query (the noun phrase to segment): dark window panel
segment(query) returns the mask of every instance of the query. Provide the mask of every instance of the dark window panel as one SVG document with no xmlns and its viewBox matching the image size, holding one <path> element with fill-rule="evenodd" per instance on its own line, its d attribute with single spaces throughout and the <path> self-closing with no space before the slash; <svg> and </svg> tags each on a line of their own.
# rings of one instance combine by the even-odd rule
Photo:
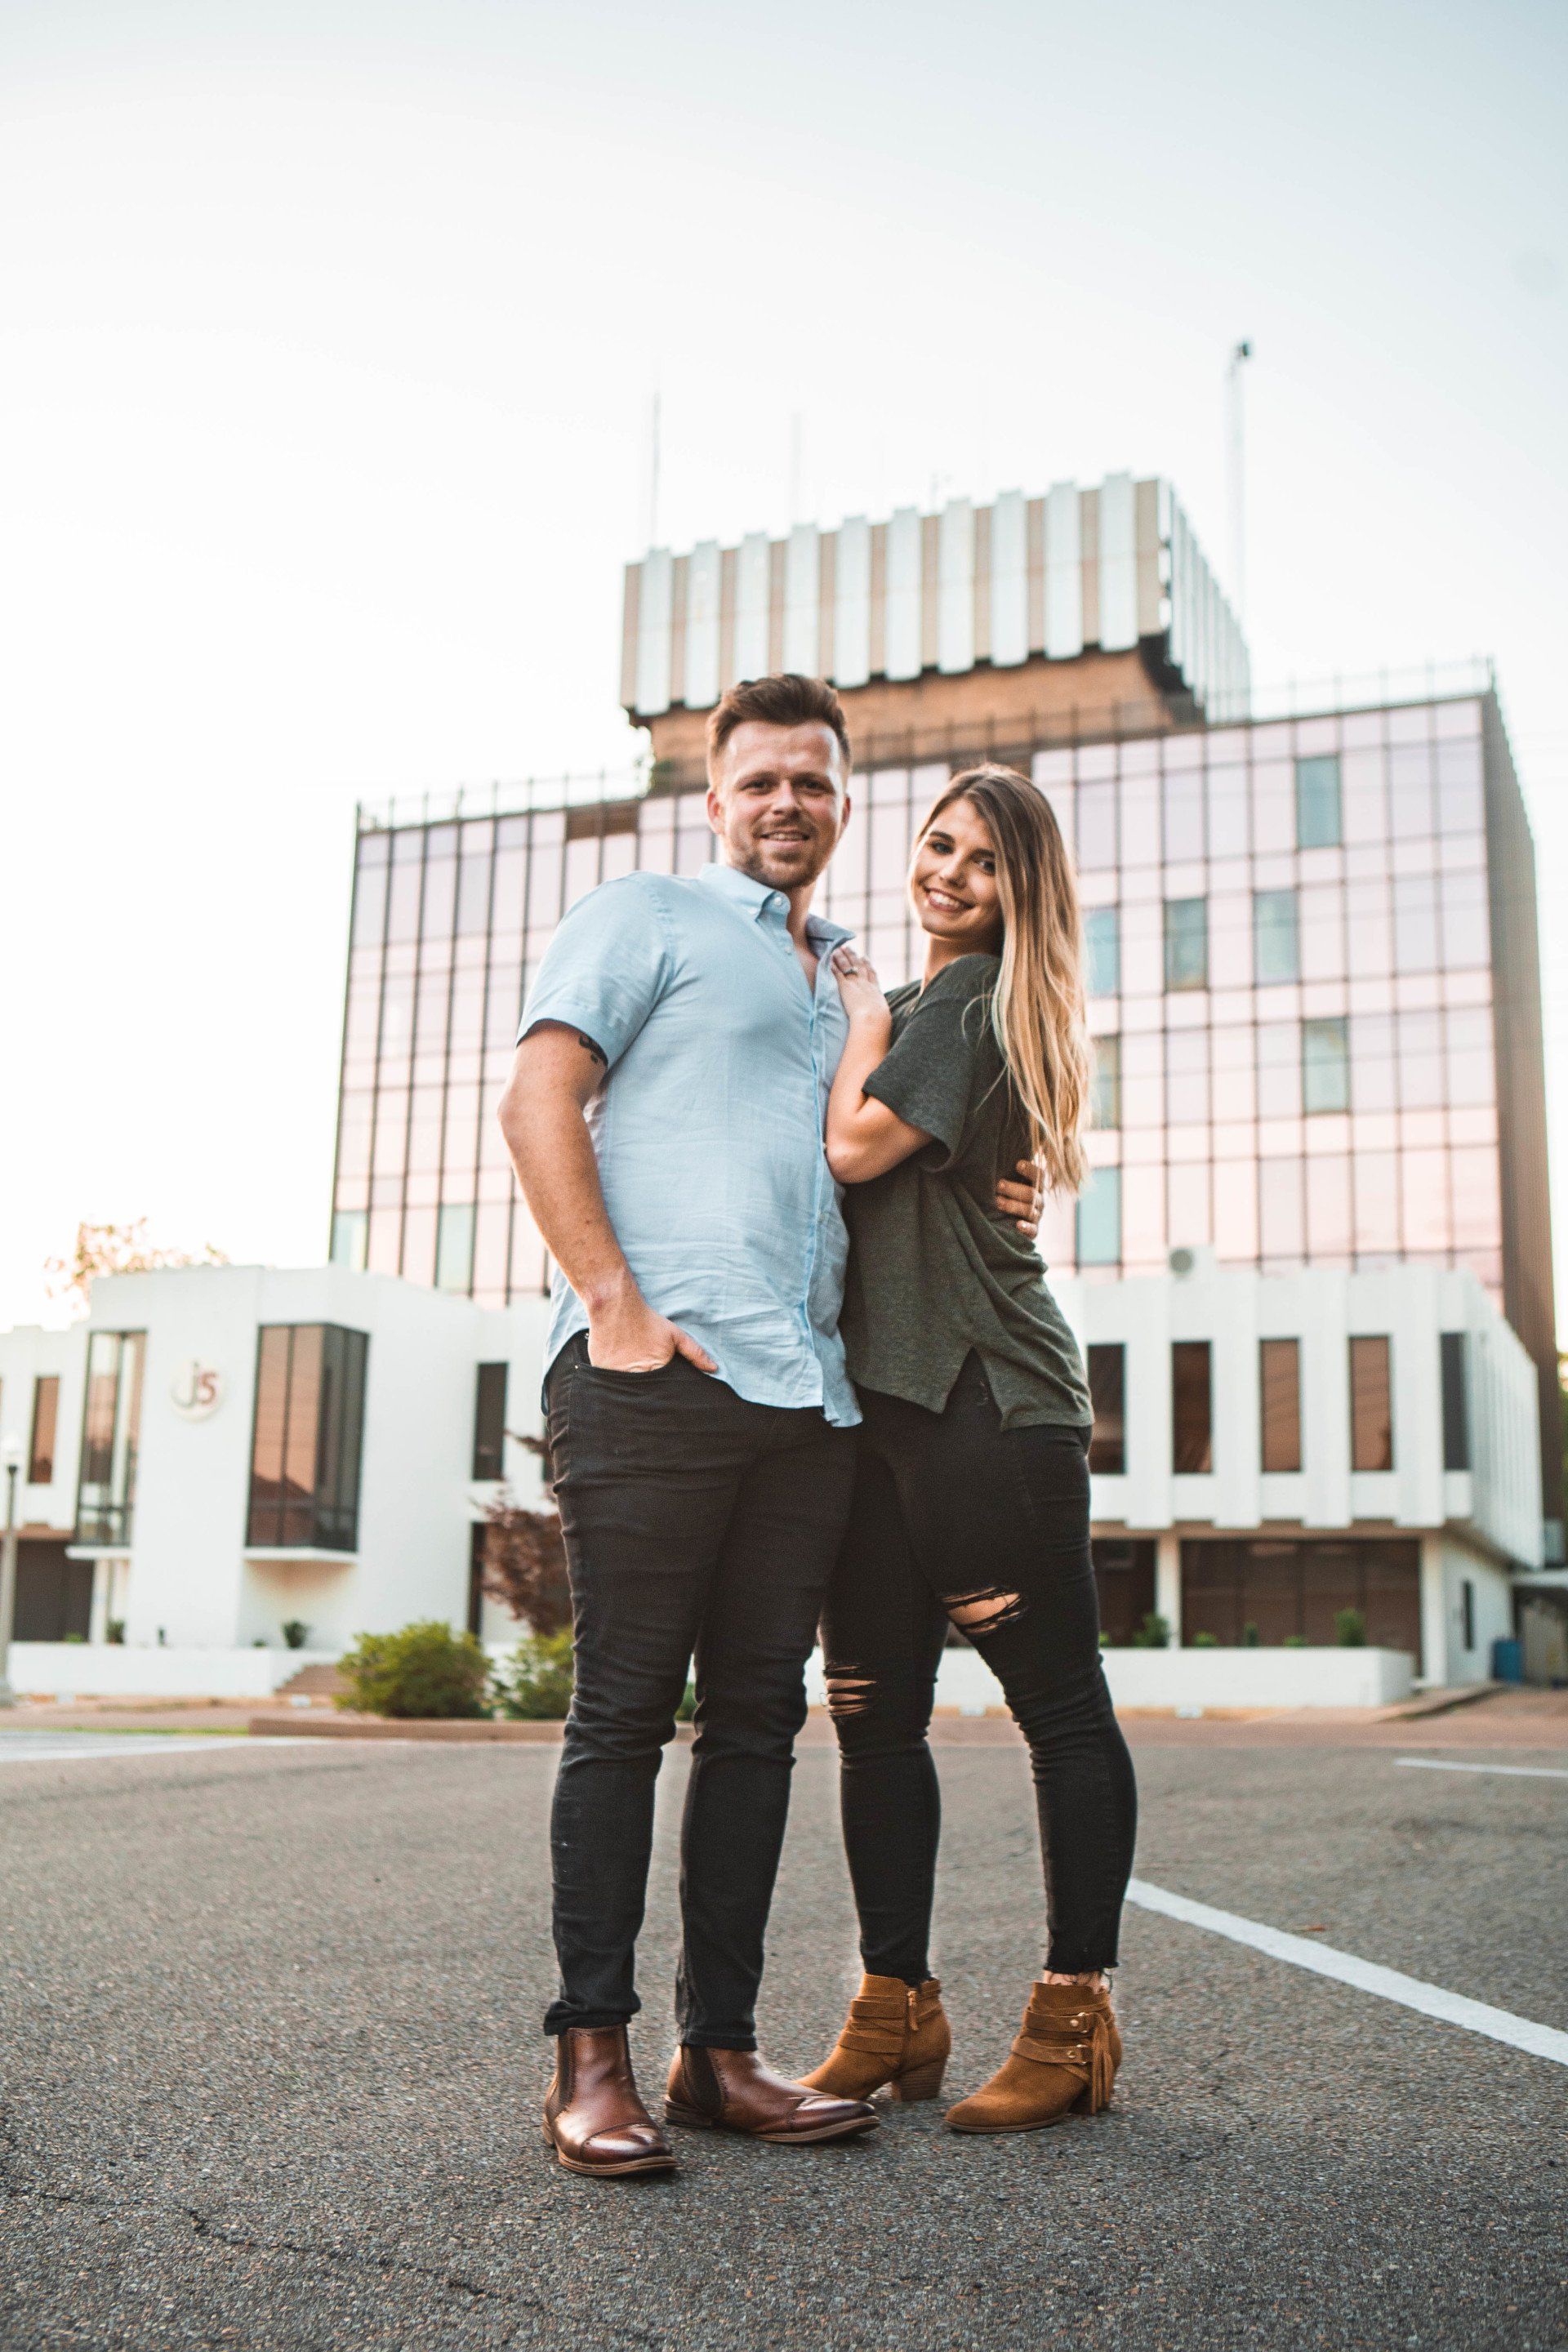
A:
<svg viewBox="0 0 1568 2352">
<path fill-rule="evenodd" d="M 509 1366 L 504 1362 L 480 1363 L 477 1369 L 476 1404 L 471 1475 L 477 1480 L 499 1480 L 504 1475 L 504 1441 Z"/>
<path fill-rule="evenodd" d="M 53 1484 L 59 1390 L 59 1376 L 39 1376 L 35 1382 L 32 1424 L 29 1449 L 28 1484 L 39 1486 Z"/>
<path fill-rule="evenodd" d="M 1394 1467 L 1391 1379 L 1391 1342 L 1387 1337 L 1359 1337 L 1350 1339 L 1352 1438 L 1352 1468 L 1356 1471 L 1387 1471 Z"/>
<path fill-rule="evenodd" d="M 362 1461 L 368 1345 L 368 1335 L 350 1329 L 343 1334 L 346 1343 L 342 1411 L 343 1431 L 340 1459 L 340 1479 L 336 1504 L 343 1549 L 357 1549 L 357 1519 Z"/>
<path fill-rule="evenodd" d="M 1186 1541 L 1181 1546 L 1184 1642 L 1206 1632 L 1226 1645 L 1255 1638 L 1261 1646 L 1273 1646 L 1295 1635 L 1313 1645 L 1331 1646 L 1336 1643 L 1338 1612 L 1354 1607 L 1364 1615 L 1369 1643 L 1420 1654 L 1418 1544 L 1407 1538 L 1220 1538 Z"/>
<path fill-rule="evenodd" d="M 1440 1358 L 1444 1462 L 1446 1471 L 1468 1471 L 1471 1466 L 1469 1428 L 1467 1333 L 1456 1332 L 1440 1335 Z"/>
<path fill-rule="evenodd" d="M 1343 1015 L 1303 1021 L 1301 1027 L 1301 1085 L 1303 1111 L 1308 1114 L 1347 1111 L 1350 1107 L 1350 1072 L 1347 1024 Z"/>
<path fill-rule="evenodd" d="M 1255 981 L 1260 985 L 1297 982 L 1300 978 L 1300 931 L 1298 897 L 1294 888 L 1255 891 L 1253 899 Z"/>
<path fill-rule="evenodd" d="M 1155 1545 L 1151 1539 L 1095 1539 L 1091 1545 L 1101 1630 L 1114 1648 L 1129 1645 L 1154 1608 L 1155 1573 Z"/>
<path fill-rule="evenodd" d="M 1213 1469 L 1212 1390 L 1212 1350 L 1209 1341 L 1172 1343 L 1173 1398 L 1173 1469 L 1178 1474 L 1204 1474 Z"/>
<path fill-rule="evenodd" d="M 1087 1350 L 1087 1366 L 1094 1423 L 1088 1462 L 1091 1472 L 1108 1475 L 1121 1475 L 1125 1469 L 1125 1349 L 1122 1344 L 1090 1344 Z"/>
<path fill-rule="evenodd" d="M 285 1536 L 284 1542 L 307 1543 L 321 1467 L 322 1327 L 298 1327 L 293 1333 L 283 1454 L 282 1500 L 291 1526 L 306 1531 Z"/>
<path fill-rule="evenodd" d="M 1118 1035 L 1093 1038 L 1090 1090 L 1090 1117 L 1092 1125 L 1100 1129 L 1118 1129 L 1121 1125 L 1121 1041 Z"/>
<path fill-rule="evenodd" d="M 1338 754 L 1298 759 L 1295 764 L 1297 846 L 1302 849 L 1339 845 L 1342 839 L 1341 764 Z"/>
<path fill-rule="evenodd" d="M 78 1490 L 77 1538 L 80 1543 L 121 1544 L 130 1542 L 132 1527 L 145 1334 L 99 1331 L 89 1337 L 83 1433 Z"/>
<path fill-rule="evenodd" d="M 1261 1468 L 1268 1473 L 1300 1471 L 1301 1465 L 1300 1342 L 1294 1339 L 1261 1340 L 1260 1345 L 1261 1433 Z"/>
<path fill-rule="evenodd" d="M 1113 906 L 1087 909 L 1083 919 L 1086 961 L 1086 992 L 1091 995 L 1113 995 L 1119 993 L 1121 983 L 1119 909 Z"/>
<path fill-rule="evenodd" d="M 247 1540 L 252 1549 L 315 1549 L 351 1551 L 356 1548 L 367 1336 L 335 1326 L 266 1327 L 259 1331 Z"/>
<path fill-rule="evenodd" d="M 288 1402 L 290 1331 L 287 1327 L 272 1327 L 259 1333 L 253 1441 L 250 1513 L 247 1540 L 254 1544 L 276 1544 L 278 1517 L 283 1496 L 284 1447 Z"/>
<path fill-rule="evenodd" d="M 1076 1207 L 1076 1255 L 1078 1265 L 1111 1265 L 1120 1262 L 1121 1244 L 1121 1171 L 1117 1167 L 1093 1169 Z"/>
<path fill-rule="evenodd" d="M 1202 898 L 1164 901 L 1164 975 L 1167 991 L 1206 988 L 1208 974 L 1207 902 Z"/>
</svg>

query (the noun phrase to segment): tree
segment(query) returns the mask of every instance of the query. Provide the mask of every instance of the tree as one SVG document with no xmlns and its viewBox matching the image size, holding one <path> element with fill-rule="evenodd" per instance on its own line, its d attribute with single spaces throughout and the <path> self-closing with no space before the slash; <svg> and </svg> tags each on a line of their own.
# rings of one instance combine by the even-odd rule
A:
<svg viewBox="0 0 1568 2352">
<path fill-rule="evenodd" d="M 480 1580 L 482 1591 L 503 1604 L 515 1618 L 526 1622 L 536 1635 L 552 1635 L 571 1625 L 572 1607 L 563 1538 L 558 1513 L 552 1509 L 527 1509 L 519 1505 L 510 1487 L 503 1486 L 496 1498 L 486 1507 Z"/>
<path fill-rule="evenodd" d="M 50 1297 L 68 1298 L 79 1311 L 87 1309 L 92 1282 L 97 1276 L 202 1265 L 226 1265 L 227 1256 L 208 1243 L 199 1254 L 158 1247 L 148 1239 L 148 1219 L 142 1218 L 124 1225 L 79 1223 L 71 1257 L 47 1259 L 45 1269 Z"/>
</svg>

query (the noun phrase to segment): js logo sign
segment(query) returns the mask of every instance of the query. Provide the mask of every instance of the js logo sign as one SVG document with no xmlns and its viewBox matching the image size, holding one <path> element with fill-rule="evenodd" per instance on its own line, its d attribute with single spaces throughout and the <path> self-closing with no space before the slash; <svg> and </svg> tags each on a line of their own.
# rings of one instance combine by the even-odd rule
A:
<svg viewBox="0 0 1568 2352">
<path fill-rule="evenodd" d="M 222 1402 L 223 1385 L 220 1374 L 216 1369 L 193 1360 L 181 1368 L 171 1385 L 171 1398 L 176 1411 L 186 1420 L 200 1421 L 209 1417 Z"/>
</svg>

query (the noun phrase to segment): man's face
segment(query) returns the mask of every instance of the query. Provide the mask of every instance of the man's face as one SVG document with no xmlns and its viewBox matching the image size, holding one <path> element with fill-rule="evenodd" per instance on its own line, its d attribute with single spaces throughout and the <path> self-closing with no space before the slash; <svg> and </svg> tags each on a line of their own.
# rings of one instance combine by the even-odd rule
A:
<svg viewBox="0 0 1568 2352">
<path fill-rule="evenodd" d="M 847 765 L 834 730 L 819 722 L 785 727 L 749 720 L 737 728 L 723 746 L 708 795 L 708 814 L 724 861 L 766 887 L 787 891 L 814 882 L 828 862 L 848 819 Z"/>
</svg>

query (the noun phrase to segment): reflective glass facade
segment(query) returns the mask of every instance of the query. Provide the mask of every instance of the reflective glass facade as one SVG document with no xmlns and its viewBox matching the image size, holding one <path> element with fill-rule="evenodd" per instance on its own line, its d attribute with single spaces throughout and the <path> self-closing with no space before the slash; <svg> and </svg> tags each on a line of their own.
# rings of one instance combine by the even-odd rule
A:
<svg viewBox="0 0 1568 2352">
<path fill-rule="evenodd" d="M 367 1337 L 357 1330 L 321 1326 L 263 1326 L 258 1334 L 247 1549 L 353 1552 L 356 1541 L 363 1432 Z"/>
<path fill-rule="evenodd" d="M 1364 1269 L 1404 1259 L 1473 1267 L 1543 1364 L 1552 1348 L 1532 861 L 1517 785 L 1492 698 L 1469 695 L 1272 722 L 1192 729 L 1009 753 L 1050 797 L 1077 860 L 1089 943 L 1091 1029 L 1102 1044 L 1091 1185 L 1080 1203 L 1053 1202 L 1040 1241 L 1048 1264 L 1101 1279 L 1163 1269 L 1173 1247 L 1211 1245 L 1220 1261 L 1280 1273 L 1307 1264 Z M 689 874 L 710 855 L 701 792 L 691 788 L 626 800 L 362 832 L 359 845 L 334 1207 L 333 1255 L 499 1302 L 545 1286 L 545 1255 L 513 1184 L 495 1117 L 525 986 L 563 908 L 599 880 L 639 867 Z M 909 977 L 919 955 L 903 882 L 913 826 L 951 771 L 945 762 L 875 768 L 855 780 L 855 814 L 818 903 L 854 929 L 887 984 Z"/>
<path fill-rule="evenodd" d="M 145 1345 L 145 1333 L 95 1331 L 89 1336 L 75 1539 L 80 1545 L 128 1548 L 132 1535 Z"/>
</svg>

